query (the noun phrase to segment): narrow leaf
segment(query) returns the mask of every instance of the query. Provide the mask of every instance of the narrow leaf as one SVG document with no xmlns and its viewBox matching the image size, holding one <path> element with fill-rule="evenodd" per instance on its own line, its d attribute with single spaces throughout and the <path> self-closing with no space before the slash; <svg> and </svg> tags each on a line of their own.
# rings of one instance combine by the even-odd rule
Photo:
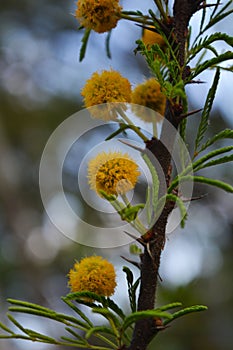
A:
<svg viewBox="0 0 233 350">
<path fill-rule="evenodd" d="M 233 193 L 233 186 L 224 182 L 217 180 L 200 176 L 196 176 L 186 175 L 188 176 L 179 177 L 173 181 L 171 185 L 168 190 L 169 194 L 174 188 L 176 188 L 180 181 L 181 182 L 192 181 L 196 182 L 203 183 L 220 188 L 226 191 L 227 192 Z"/>
<path fill-rule="evenodd" d="M 216 67 L 216 65 L 217 65 L 222 62 L 233 59 L 233 53 L 232 51 L 228 51 L 218 56 L 211 59 L 207 60 L 201 64 L 197 66 L 191 77 L 192 80 L 196 77 L 201 73 L 209 68 Z"/>
<path fill-rule="evenodd" d="M 72 309 L 85 321 L 86 321 L 88 325 L 89 324 L 92 328 L 93 324 L 85 314 L 77 307 L 70 301 L 68 300 L 64 297 L 60 298 Z"/>
<path fill-rule="evenodd" d="M 99 333 L 98 332 L 107 334 L 115 337 L 115 333 L 113 332 L 111 328 L 104 326 L 95 326 L 97 327 L 93 327 L 86 333 L 85 338 L 88 339 L 95 333 Z"/>
<path fill-rule="evenodd" d="M 15 333 L 11 330 L 5 325 L 1 322 L 0 323 L 0 328 L 7 332 L 11 334 L 13 334 Z"/>
<path fill-rule="evenodd" d="M 107 298 L 107 306 L 119 316 L 123 319 L 125 318 L 125 315 L 121 308 L 111 299 L 109 298 Z"/>
<path fill-rule="evenodd" d="M 229 129 L 226 129 L 220 132 L 210 139 L 203 145 L 201 147 L 198 152 L 199 153 L 201 152 L 210 146 L 217 141 L 221 139 L 226 139 L 228 138 L 233 139 L 233 130 Z"/>
<path fill-rule="evenodd" d="M 148 310 L 144 311 L 140 311 L 130 314 L 125 320 L 122 326 L 122 330 L 124 331 L 130 326 L 134 323 L 138 321 L 146 318 L 157 317 L 169 319 L 173 318 L 172 317 L 172 315 L 168 313 L 156 310 Z"/>
<path fill-rule="evenodd" d="M 169 319 L 164 320 L 164 323 L 162 324 L 166 325 L 175 319 L 183 316 L 187 314 L 202 311 L 204 311 L 208 309 L 206 306 L 200 305 L 196 305 L 194 306 L 188 307 L 177 312 L 172 314 L 172 317 Z"/>
<path fill-rule="evenodd" d="M 233 161 L 233 153 L 232 155 L 219 158 L 206 163 L 199 166 L 196 170 L 197 171 L 201 169 L 217 165 L 230 162 Z"/>
<path fill-rule="evenodd" d="M 105 44 L 106 46 L 106 50 L 107 56 L 110 60 L 111 58 L 110 43 L 110 41 L 112 30 L 110 30 L 107 35 Z"/>
<path fill-rule="evenodd" d="M 192 164 L 193 170 L 195 171 L 201 168 L 199 167 L 206 162 L 208 160 L 218 155 L 229 152 L 233 150 L 233 146 L 228 146 L 210 152 L 197 160 Z M 189 165 L 184 171 L 182 174 L 182 175 L 188 172 L 185 171 L 189 170 Z"/>
<path fill-rule="evenodd" d="M 220 76 L 220 72 L 219 67 L 216 71 L 213 83 L 209 91 L 202 114 L 201 119 L 198 130 L 195 142 L 195 151 L 197 150 L 203 138 L 208 126 L 208 121 L 211 109 L 212 109 L 212 107 Z"/>
<path fill-rule="evenodd" d="M 80 51 L 79 60 L 80 62 L 84 59 L 86 51 L 88 41 L 91 31 L 91 29 L 87 28 L 84 33 L 84 35 L 81 41 L 82 41 L 82 45 Z"/>
<path fill-rule="evenodd" d="M 172 302 L 174 303 L 167 304 L 156 309 L 156 310 L 161 311 L 165 311 L 178 307 L 182 306 L 182 303 L 180 302 Z"/>
<path fill-rule="evenodd" d="M 167 196 L 167 200 L 171 200 L 175 202 L 179 208 L 180 212 L 181 220 L 180 226 L 181 224 L 181 228 L 184 228 L 185 224 L 185 220 L 187 219 L 187 211 L 185 206 L 183 202 L 180 198 L 175 195 L 172 194 L 168 194 Z"/>
</svg>

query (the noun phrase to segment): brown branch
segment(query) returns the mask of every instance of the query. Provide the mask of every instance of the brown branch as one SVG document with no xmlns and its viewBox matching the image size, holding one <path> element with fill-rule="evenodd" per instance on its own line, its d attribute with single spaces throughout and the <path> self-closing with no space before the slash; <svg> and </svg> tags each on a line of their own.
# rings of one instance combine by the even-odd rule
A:
<svg viewBox="0 0 233 350">
<path fill-rule="evenodd" d="M 144 252 L 141 256 L 141 282 L 138 303 L 138 311 L 145 310 L 154 309 L 156 295 L 161 253 L 164 247 L 166 238 L 165 235 L 168 217 L 174 207 L 175 202 L 169 201 L 165 205 L 160 216 L 151 229 L 142 237 L 147 244 L 144 248 Z M 176 131 L 182 119 L 183 109 L 182 105 L 172 105 L 171 102 L 167 101 L 165 114 L 165 118 L 168 122 L 163 123 L 160 140 L 152 138 L 151 140 L 146 142 L 146 147 L 149 152 L 149 157 L 151 153 L 157 159 L 160 164 L 168 186 L 170 181 L 171 163 L 171 151 L 173 147 L 176 135 Z M 169 23 L 173 23 L 173 27 L 169 29 L 178 48 L 176 52 L 178 62 L 181 69 L 181 73 L 184 80 L 187 76 L 189 71 L 185 66 L 185 48 L 188 30 L 188 24 L 193 14 L 199 10 L 200 6 L 203 1 L 197 0 L 175 0 L 173 10 L 174 18 Z M 147 318 L 136 322 L 131 343 L 127 350 L 145 350 L 151 341 L 161 328 L 158 324 L 157 320 L 153 318 Z M 160 196 L 164 195 L 167 189 L 163 187 L 160 191 Z M 163 141 L 166 140 L 166 148 Z M 169 123 L 174 127 L 169 127 Z M 174 128 L 174 132 L 170 131 Z"/>
</svg>

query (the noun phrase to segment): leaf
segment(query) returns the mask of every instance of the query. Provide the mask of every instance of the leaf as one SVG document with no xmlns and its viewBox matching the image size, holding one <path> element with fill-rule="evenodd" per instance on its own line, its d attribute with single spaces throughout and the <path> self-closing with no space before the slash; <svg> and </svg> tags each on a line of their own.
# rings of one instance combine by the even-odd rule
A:
<svg viewBox="0 0 233 350">
<path fill-rule="evenodd" d="M 104 326 L 97 326 L 95 327 L 91 327 L 93 328 L 89 329 L 85 336 L 86 339 L 88 339 L 95 333 L 99 333 L 97 332 L 104 333 L 105 333 L 115 337 L 115 333 L 113 332 L 111 328 Z"/>
<path fill-rule="evenodd" d="M 1 322 L 0 323 L 0 328 L 1 328 L 5 331 L 11 334 L 13 334 L 15 333 L 11 330 L 5 325 Z"/>
<path fill-rule="evenodd" d="M 32 309 L 25 307 L 15 307 L 11 306 L 13 307 L 9 307 L 9 311 L 16 312 L 24 313 L 47 318 L 55 320 L 55 321 L 70 325 L 70 323 L 72 323 L 76 325 L 81 329 L 86 329 L 90 327 L 90 326 L 83 322 L 79 320 L 75 317 L 59 313 L 56 313 L 55 311 L 52 313 L 48 313 L 44 311 L 33 309 Z"/>
<path fill-rule="evenodd" d="M 37 341 L 39 340 L 44 342 L 45 343 L 53 344 L 57 344 L 57 341 L 55 339 L 43 334 L 42 334 L 30 329 L 25 329 L 26 332 L 33 341 Z"/>
<path fill-rule="evenodd" d="M 107 299 L 107 306 L 119 316 L 123 319 L 126 317 L 123 311 L 122 310 L 112 299 L 108 298 Z"/>
<path fill-rule="evenodd" d="M 171 322 L 175 319 L 181 317 L 190 313 L 198 312 L 200 311 L 204 311 L 208 309 L 206 306 L 200 305 L 193 305 L 195 306 L 188 307 L 176 312 L 171 315 L 172 317 L 169 319 L 164 320 L 163 325 L 164 323 L 164 326 Z"/>
<path fill-rule="evenodd" d="M 184 228 L 185 224 L 185 220 L 187 219 L 187 211 L 185 206 L 183 202 L 178 196 L 171 194 L 167 194 L 167 200 L 171 200 L 175 202 L 179 208 L 180 212 L 181 220 L 180 226 L 181 224 L 181 228 Z"/>
<path fill-rule="evenodd" d="M 182 303 L 180 302 L 172 302 L 174 303 L 170 303 L 160 307 L 155 310 L 163 311 L 170 310 L 170 309 L 182 306 Z"/>
<path fill-rule="evenodd" d="M 200 176 L 194 176 L 189 175 L 181 177 L 180 177 L 174 181 L 172 183 L 168 190 L 169 192 L 169 193 L 177 186 L 179 182 L 193 181 L 196 182 L 203 183 L 220 188 L 226 191 L 227 192 L 233 193 L 233 186 L 230 186 L 232 185 L 226 183 L 219 180 L 217 180 Z"/>
<path fill-rule="evenodd" d="M 110 30 L 107 35 L 105 44 L 106 46 L 106 50 L 107 56 L 110 60 L 111 58 L 110 45 L 110 41 L 112 30 Z"/>
<path fill-rule="evenodd" d="M 172 318 L 172 315 L 168 313 L 156 310 L 147 310 L 145 311 L 141 311 L 135 312 L 131 314 L 127 317 L 126 318 L 122 326 L 122 330 L 124 331 L 130 326 L 134 323 L 138 321 L 146 318 L 157 317 L 169 319 Z"/>
<path fill-rule="evenodd" d="M 217 57 L 218 55 L 218 54 L 215 48 L 211 46 L 211 44 L 217 41 L 224 41 L 224 42 L 232 47 L 233 47 L 233 37 L 227 35 L 227 34 L 219 32 L 217 32 L 215 33 L 205 37 L 204 39 L 201 38 L 198 42 L 198 43 L 193 46 L 190 50 L 189 53 L 189 57 L 187 63 L 191 61 L 200 51 L 204 49 L 208 49 L 212 51 Z"/>
<path fill-rule="evenodd" d="M 101 315 L 106 318 L 109 322 L 110 326 L 111 326 L 114 333 L 117 337 L 119 336 L 119 332 L 118 329 L 120 328 L 121 324 L 119 320 L 111 311 L 106 308 L 100 307 L 93 307 L 92 310 L 92 312 L 97 313 Z"/>
<path fill-rule="evenodd" d="M 219 68 L 217 68 L 212 86 L 211 87 L 207 96 L 204 108 L 201 116 L 201 120 L 199 126 L 195 142 L 195 151 L 197 150 L 201 142 L 208 127 L 208 121 L 210 113 L 212 107 L 220 76 L 220 72 Z"/>
<path fill-rule="evenodd" d="M 191 81 L 201 73 L 209 68 L 216 67 L 216 65 L 217 65 L 222 62 L 233 59 L 233 53 L 232 51 L 228 51 L 224 53 L 219 55 L 219 56 L 205 61 L 201 64 L 196 66 L 196 68 L 192 74 L 191 75 Z"/>
<path fill-rule="evenodd" d="M 91 29 L 87 28 L 84 33 L 83 37 L 81 41 L 82 41 L 82 45 L 80 51 L 79 60 L 80 62 L 84 59 L 86 51 L 88 41 L 91 31 Z"/>
<path fill-rule="evenodd" d="M 197 171 L 201 169 L 217 165 L 230 162 L 233 161 L 233 154 L 229 156 L 226 156 L 216 159 L 204 164 L 200 165 L 196 170 Z"/>
<path fill-rule="evenodd" d="M 127 281 L 129 286 L 130 284 L 130 287 L 133 283 L 134 278 L 133 275 L 132 271 L 126 266 L 123 266 L 123 270 L 122 268 L 123 271 L 126 275 Z"/>
<path fill-rule="evenodd" d="M 230 15 L 232 12 L 233 14 L 233 9 L 230 10 L 226 12 L 222 13 L 232 2 L 233 1 L 229 1 L 218 13 L 215 17 L 213 17 L 205 27 L 203 31 L 205 31 L 210 28 L 217 23 L 222 20 L 226 17 Z"/>
<path fill-rule="evenodd" d="M 218 155 L 229 152 L 233 150 L 233 146 L 228 146 L 210 152 L 202 157 L 195 161 L 192 165 L 193 170 L 196 171 L 201 168 L 200 166 L 206 162 L 208 160 Z M 191 167 L 189 166 L 188 166 L 181 175 L 185 174 L 185 172 Z"/>
<path fill-rule="evenodd" d="M 92 328 L 93 324 L 85 314 L 77 307 L 70 301 L 68 300 L 64 297 L 60 298 L 72 309 L 85 321 L 86 321 L 88 325 L 89 324 Z"/>
<path fill-rule="evenodd" d="M 198 152 L 199 153 L 201 152 L 210 146 L 217 141 L 221 139 L 225 139 L 229 138 L 233 139 L 233 130 L 229 129 L 226 129 L 220 132 L 210 139 L 203 145 L 201 147 Z"/>
</svg>

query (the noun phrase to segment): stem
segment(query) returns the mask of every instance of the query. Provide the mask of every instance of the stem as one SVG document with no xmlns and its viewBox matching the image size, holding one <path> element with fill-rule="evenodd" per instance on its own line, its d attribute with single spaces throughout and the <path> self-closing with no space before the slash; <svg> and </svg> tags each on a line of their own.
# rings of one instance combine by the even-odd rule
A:
<svg viewBox="0 0 233 350">
<path fill-rule="evenodd" d="M 123 119 L 130 127 L 144 142 L 148 141 L 148 139 L 140 130 L 137 126 L 132 123 L 132 122 L 120 107 L 119 109 L 118 107 L 117 111 Z"/>
</svg>

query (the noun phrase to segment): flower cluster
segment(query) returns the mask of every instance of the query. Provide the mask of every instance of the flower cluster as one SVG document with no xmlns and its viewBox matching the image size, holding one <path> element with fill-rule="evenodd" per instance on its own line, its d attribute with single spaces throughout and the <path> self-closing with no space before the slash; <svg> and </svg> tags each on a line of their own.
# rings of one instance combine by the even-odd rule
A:
<svg viewBox="0 0 233 350">
<path fill-rule="evenodd" d="M 99 256 L 93 256 L 84 258 L 79 262 L 75 262 L 73 269 L 70 270 L 68 275 L 69 279 L 68 283 L 70 287 L 72 292 L 76 292 L 87 291 L 95 293 L 102 296 L 111 296 L 114 292 L 116 285 L 116 276 L 115 272 L 114 267 L 111 263 Z"/>
<path fill-rule="evenodd" d="M 134 188 L 136 184 L 138 177 L 140 174 L 137 164 L 131 159 L 127 153 L 123 154 L 120 152 L 101 152 L 94 158 L 89 162 L 88 171 L 88 176 L 90 187 L 94 190 L 100 195 L 100 190 L 104 191 L 108 195 L 114 195 L 123 194 Z"/>
<path fill-rule="evenodd" d="M 101 106 L 93 108 L 91 108 L 91 113 L 94 118 L 101 119 L 106 121 L 113 120 L 117 120 L 117 115 L 114 103 L 119 102 L 123 103 L 131 101 L 131 87 L 130 82 L 117 71 L 113 70 L 104 70 L 100 73 L 94 72 L 90 79 L 87 80 L 86 83 L 81 92 L 81 94 L 84 98 L 85 107 L 99 106 L 97 105 L 102 104 L 106 104 L 105 106 Z"/>
<path fill-rule="evenodd" d="M 160 34 L 155 32 L 152 30 L 148 29 L 144 29 L 143 33 L 142 38 L 143 43 L 147 46 L 148 49 L 150 49 L 151 45 L 156 44 L 158 44 L 162 50 L 165 50 L 166 48 L 166 44 L 163 38 Z"/>
<path fill-rule="evenodd" d="M 152 78 L 144 82 L 145 83 L 140 84 L 133 90 L 132 95 L 132 103 L 150 108 L 156 112 L 156 120 L 159 121 L 164 115 L 165 111 L 166 99 L 165 95 L 161 91 L 161 87 L 157 80 Z M 152 113 L 145 114 L 144 109 L 140 109 L 138 105 L 134 110 L 137 115 L 145 121 L 150 122 L 152 121 L 151 118 Z"/>
<path fill-rule="evenodd" d="M 92 29 L 97 32 L 100 33 L 106 32 L 116 27 L 118 20 L 120 19 L 121 7 L 119 4 L 119 0 L 77 0 L 77 9 L 75 15 L 78 20 L 82 26 L 87 28 Z"/>
</svg>

